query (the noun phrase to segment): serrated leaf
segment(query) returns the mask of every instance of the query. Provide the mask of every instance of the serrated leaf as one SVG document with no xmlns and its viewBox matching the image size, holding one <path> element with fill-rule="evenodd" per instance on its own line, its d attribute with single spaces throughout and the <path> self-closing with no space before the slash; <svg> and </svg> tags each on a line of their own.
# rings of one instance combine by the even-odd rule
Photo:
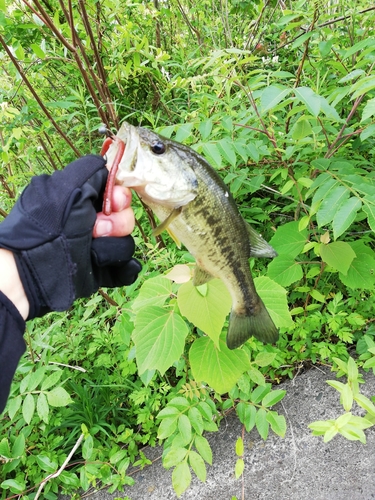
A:
<svg viewBox="0 0 375 500">
<path fill-rule="evenodd" d="M 167 453 L 163 459 L 163 466 L 167 469 L 168 469 L 175 466 L 184 460 L 188 452 L 187 448 L 181 447 L 172 447 L 168 453 Z"/>
<path fill-rule="evenodd" d="M 132 335 L 136 348 L 136 358 L 139 374 L 147 370 L 157 369 L 162 374 L 181 356 L 185 343 L 185 339 L 188 333 L 188 327 L 182 318 L 172 310 L 166 310 L 160 307 L 150 306 L 142 309 L 137 315 L 135 321 L 135 327 Z"/>
<path fill-rule="evenodd" d="M 269 423 L 267 420 L 267 413 L 264 409 L 260 408 L 257 412 L 255 421 L 256 427 L 259 433 L 263 440 L 266 440 L 268 436 L 269 430 Z"/>
<path fill-rule="evenodd" d="M 346 231 L 355 219 L 357 215 L 358 210 L 362 207 L 362 203 L 359 199 L 355 197 L 351 197 L 337 210 L 333 218 L 332 226 L 335 240 Z"/>
<path fill-rule="evenodd" d="M 192 427 L 189 419 L 186 414 L 181 414 L 178 420 L 178 429 L 182 439 L 183 444 L 187 446 L 190 442 L 192 438 Z"/>
<path fill-rule="evenodd" d="M 197 433 L 201 435 L 203 432 L 204 428 L 202 416 L 200 412 L 197 407 L 193 407 L 189 409 L 188 414 L 189 419 L 192 426 Z"/>
<path fill-rule="evenodd" d="M 272 319 L 277 327 L 291 327 L 294 323 L 290 314 L 286 296 L 286 290 L 281 286 L 266 276 L 262 276 L 254 279 L 255 286 L 258 293 L 265 305 Z"/>
<path fill-rule="evenodd" d="M 42 391 L 38 396 L 37 401 L 37 411 L 39 418 L 45 422 L 46 423 L 48 423 L 49 419 L 49 407 L 48 402 L 46 396 Z"/>
<path fill-rule="evenodd" d="M 46 393 L 48 402 L 50 406 L 57 407 L 59 407 L 66 406 L 72 402 L 72 400 L 66 390 L 62 387 L 57 387 Z"/>
<path fill-rule="evenodd" d="M 356 255 L 356 257 L 352 262 L 346 276 L 340 273 L 340 280 L 347 286 L 351 288 L 366 289 L 372 290 L 375 285 L 375 254 L 372 250 L 365 246 L 362 241 L 358 241 L 352 242 L 350 244 Z"/>
<path fill-rule="evenodd" d="M 42 366 L 41 367 L 36 370 L 36 371 L 31 373 L 28 383 L 27 390 L 31 392 L 36 389 L 42 380 L 45 374 L 45 368 L 46 367 Z"/>
<path fill-rule="evenodd" d="M 224 284 L 221 280 L 215 279 L 207 283 L 207 293 L 203 296 L 191 282 L 184 283 L 179 289 L 177 295 L 177 301 L 182 315 L 204 332 L 217 344 L 226 318 L 231 308 L 232 301 L 228 291 Z"/>
<path fill-rule="evenodd" d="M 202 140 L 205 141 L 210 135 L 212 130 L 213 124 L 212 119 L 209 119 L 205 121 L 200 123 L 198 127 L 198 129 L 202 137 Z"/>
<path fill-rule="evenodd" d="M 204 156 L 206 157 L 208 161 L 218 168 L 221 168 L 222 164 L 222 157 L 220 152 L 216 143 L 212 143 L 208 142 L 204 143 L 202 148 Z"/>
<path fill-rule="evenodd" d="M 296 257 L 303 249 L 307 239 L 307 230 L 299 231 L 299 225 L 298 220 L 294 222 L 290 222 L 278 227 L 275 234 L 269 242 L 272 247 L 277 251 L 279 255 L 286 255 L 291 258 Z"/>
<path fill-rule="evenodd" d="M 23 399 L 21 395 L 11 399 L 10 400 L 8 404 L 8 414 L 10 419 L 13 420 L 14 417 L 17 412 L 21 406 Z"/>
<path fill-rule="evenodd" d="M 237 163 L 237 159 L 234 147 L 232 142 L 227 138 L 222 138 L 217 144 L 223 158 L 231 165 L 235 167 Z"/>
<path fill-rule="evenodd" d="M 197 453 L 193 450 L 192 449 L 189 453 L 189 462 L 194 472 L 203 483 L 206 479 L 206 467 L 203 458 Z"/>
<path fill-rule="evenodd" d="M 250 361 L 244 351 L 240 350 L 229 350 L 223 336 L 220 337 L 218 349 L 209 337 L 202 337 L 194 341 L 189 352 L 189 358 L 193 374 L 195 380 L 205 381 L 220 394 L 227 392 L 232 388 L 242 374 L 250 368 Z"/>
<path fill-rule="evenodd" d="M 375 135 L 375 124 L 372 124 L 363 129 L 363 130 L 360 135 L 360 138 L 363 143 L 367 138 Z"/>
<path fill-rule="evenodd" d="M 178 417 L 179 416 L 174 416 L 176 417 L 171 417 L 163 419 L 160 424 L 158 430 L 158 438 L 161 439 L 165 439 L 172 435 L 175 431 L 177 429 Z"/>
<path fill-rule="evenodd" d="M 307 87 L 299 87 L 294 90 L 297 99 L 303 102 L 306 107 L 311 114 L 316 117 L 318 116 L 320 111 L 321 101 L 320 96 L 315 93 L 311 88 Z"/>
<path fill-rule="evenodd" d="M 267 273 L 268 276 L 275 281 L 280 285 L 284 286 L 288 286 L 297 281 L 301 280 L 303 276 L 302 266 L 292 258 L 287 255 L 280 255 L 275 258 L 268 264 Z"/>
<path fill-rule="evenodd" d="M 261 113 L 264 114 L 273 108 L 287 96 L 291 91 L 290 89 L 283 87 L 277 87 L 272 85 L 265 88 L 260 97 Z"/>
<path fill-rule="evenodd" d="M 324 262 L 340 272 L 345 275 L 346 275 L 351 264 L 356 255 L 354 251 L 351 246 L 347 243 L 342 241 L 336 241 L 326 245 L 322 244 L 320 246 L 320 253 L 321 257 Z"/>
<path fill-rule="evenodd" d="M 371 201 L 370 201 L 365 198 L 363 201 L 364 205 L 363 206 L 363 210 L 367 215 L 368 222 L 373 232 L 374 231 L 375 233 L 375 204 Z"/>
<path fill-rule="evenodd" d="M 176 126 L 176 134 L 174 140 L 178 142 L 184 142 L 187 138 L 191 137 L 193 126 L 194 128 L 194 123 L 192 122 L 188 122 L 180 125 L 180 124 Z"/>
<path fill-rule="evenodd" d="M 208 441 L 205 437 L 196 435 L 194 442 L 196 448 L 199 453 L 207 463 L 212 464 L 212 451 Z"/>
<path fill-rule="evenodd" d="M 57 383 L 60 379 L 63 373 L 64 372 L 60 369 L 57 370 L 53 372 L 43 380 L 41 387 L 41 390 L 44 391 L 50 388 Z"/>
<path fill-rule="evenodd" d="M 375 98 L 371 98 L 373 99 L 368 100 L 363 110 L 362 115 L 361 122 L 366 120 L 371 117 L 375 115 Z"/>
<path fill-rule="evenodd" d="M 35 408 L 35 402 L 34 398 L 32 394 L 28 393 L 25 398 L 23 402 L 22 409 L 22 413 L 25 420 L 27 424 L 30 424 L 32 418 L 34 414 Z"/>
<path fill-rule="evenodd" d="M 191 480 L 191 473 L 187 462 L 182 462 L 177 465 L 173 471 L 172 476 L 172 485 L 178 497 L 190 486 Z"/>
<path fill-rule="evenodd" d="M 172 292 L 172 287 L 171 282 L 167 278 L 158 276 L 147 280 L 142 286 L 140 290 L 139 294 L 135 300 L 132 305 L 132 310 L 137 311 L 147 306 L 157 306 L 162 307 L 170 296 Z"/>
<path fill-rule="evenodd" d="M 337 211 L 349 198 L 349 191 L 346 186 L 338 185 L 331 190 L 323 200 L 316 214 L 318 226 L 321 227 L 332 221 Z"/>
</svg>

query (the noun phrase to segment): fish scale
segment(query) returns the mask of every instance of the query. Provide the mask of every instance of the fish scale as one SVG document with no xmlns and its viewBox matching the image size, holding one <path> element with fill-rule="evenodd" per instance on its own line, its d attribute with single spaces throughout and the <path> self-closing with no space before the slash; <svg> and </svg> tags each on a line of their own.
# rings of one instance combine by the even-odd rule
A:
<svg viewBox="0 0 375 500">
<path fill-rule="evenodd" d="M 197 285 L 202 284 L 214 277 L 223 280 L 232 298 L 232 305 L 227 336 L 227 344 L 230 349 L 237 348 L 253 335 L 263 342 L 275 342 L 278 337 L 278 331 L 255 288 L 249 265 L 249 257 L 273 257 L 277 255 L 270 245 L 248 225 L 242 217 L 228 188 L 217 173 L 204 158 L 191 148 L 161 136 L 149 130 L 124 123 L 120 129 L 115 140 L 107 153 L 108 165 L 111 165 L 116 155 L 119 139 L 125 143 L 125 151 L 119 164 L 116 176 L 117 182 L 136 191 L 145 203 L 154 212 L 161 222 L 159 231 L 167 229 L 175 239 L 181 241 L 195 258 L 197 265 L 193 283 Z"/>
</svg>

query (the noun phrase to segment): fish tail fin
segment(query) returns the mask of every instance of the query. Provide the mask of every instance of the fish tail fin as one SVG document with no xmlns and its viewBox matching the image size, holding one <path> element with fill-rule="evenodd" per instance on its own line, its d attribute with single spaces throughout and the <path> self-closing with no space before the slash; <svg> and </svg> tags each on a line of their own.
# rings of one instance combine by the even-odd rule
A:
<svg viewBox="0 0 375 500">
<path fill-rule="evenodd" d="M 247 312 L 240 314 L 232 309 L 227 336 L 227 345 L 229 349 L 235 349 L 243 344 L 252 336 L 265 343 L 273 343 L 277 341 L 278 337 L 278 331 L 262 301 L 259 304 L 259 309 L 256 314 Z"/>
</svg>

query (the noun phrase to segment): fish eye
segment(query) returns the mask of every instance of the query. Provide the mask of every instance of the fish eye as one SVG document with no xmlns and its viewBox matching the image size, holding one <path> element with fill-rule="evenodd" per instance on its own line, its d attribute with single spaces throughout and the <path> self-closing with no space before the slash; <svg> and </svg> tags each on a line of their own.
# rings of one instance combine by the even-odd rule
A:
<svg viewBox="0 0 375 500">
<path fill-rule="evenodd" d="M 163 154 L 166 150 L 166 148 L 165 144 L 161 141 L 156 141 L 151 147 L 151 151 L 156 154 L 159 155 Z"/>
</svg>

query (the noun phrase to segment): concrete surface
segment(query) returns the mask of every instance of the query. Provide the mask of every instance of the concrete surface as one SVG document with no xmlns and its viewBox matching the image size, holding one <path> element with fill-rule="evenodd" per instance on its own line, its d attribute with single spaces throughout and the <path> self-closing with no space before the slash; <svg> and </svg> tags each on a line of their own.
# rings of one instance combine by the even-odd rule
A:
<svg viewBox="0 0 375 500">
<path fill-rule="evenodd" d="M 192 499 L 209 500 L 229 500 L 233 498 L 251 500 L 366 500 L 375 499 L 375 429 L 365 430 L 368 444 L 364 445 L 357 441 L 349 441 L 338 435 L 330 442 L 324 445 L 322 437 L 313 437 L 307 425 L 313 421 L 337 418 L 344 411 L 339 402 L 339 393 L 327 384 L 326 380 L 336 378 L 334 373 L 313 367 L 307 372 L 278 387 L 288 390 L 285 397 L 275 408 L 287 419 L 287 432 L 284 440 L 271 432 L 265 443 L 255 430 L 245 434 L 245 467 L 243 481 L 234 479 L 234 468 L 237 458 L 234 451 L 236 439 L 242 434 L 242 427 L 234 413 L 221 423 L 219 432 L 206 434 L 213 451 L 213 465 L 208 467 L 206 483 L 202 483 L 193 475 L 192 485 L 180 498 L 184 500 Z M 104 491 L 94 493 L 88 497 L 92 500 L 106 500 L 127 497 L 133 500 L 173 500 L 177 498 L 171 484 L 171 471 L 163 469 L 160 457 L 162 448 L 145 448 L 145 455 L 154 461 L 152 465 L 134 474 L 135 486 L 125 488 L 124 492 L 110 495 Z M 368 396 L 375 395 L 375 376 L 368 374 L 362 391 Z"/>
</svg>

